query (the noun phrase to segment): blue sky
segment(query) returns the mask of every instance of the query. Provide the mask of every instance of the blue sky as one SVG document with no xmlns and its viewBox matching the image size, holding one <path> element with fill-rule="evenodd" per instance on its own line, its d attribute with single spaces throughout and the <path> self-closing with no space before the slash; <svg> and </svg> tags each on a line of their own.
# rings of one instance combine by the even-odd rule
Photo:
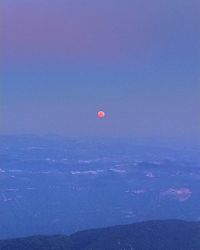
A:
<svg viewBox="0 0 200 250">
<path fill-rule="evenodd" d="M 43 134 L 50 133 L 71 136 L 127 136 L 165 138 L 176 138 L 180 140 L 192 140 L 197 137 L 199 121 L 198 116 L 199 44 L 198 36 L 199 32 L 199 5 L 197 0 L 167 1 L 154 0 L 126 1 L 113 0 L 103 1 L 67 1 L 59 0 L 55 1 L 2 0 L 3 21 L 1 28 L 3 49 L 1 55 L 1 77 L 2 81 L 1 92 L 1 117 L 0 134 L 21 134 L 26 133 Z M 96 112 L 102 108 L 107 114 L 106 119 L 99 121 L 96 117 Z"/>
</svg>

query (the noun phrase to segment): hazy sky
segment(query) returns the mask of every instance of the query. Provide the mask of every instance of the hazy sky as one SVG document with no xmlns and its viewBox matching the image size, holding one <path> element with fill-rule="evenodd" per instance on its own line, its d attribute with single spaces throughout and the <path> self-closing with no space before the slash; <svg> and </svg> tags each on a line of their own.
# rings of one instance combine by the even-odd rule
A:
<svg viewBox="0 0 200 250">
<path fill-rule="evenodd" d="M 198 126 L 198 88 L 200 55 L 199 50 L 199 0 L 61 0 L 2 0 L 0 4 L 2 21 L 0 25 L 1 33 L 1 118 L 0 133 L 30 133 L 41 134 L 48 133 L 80 136 L 101 135 L 105 136 L 172 137 L 182 139 L 192 139 L 197 136 Z M 98 120 L 95 113 L 100 109 L 105 110 L 107 117 L 103 120 Z"/>
</svg>

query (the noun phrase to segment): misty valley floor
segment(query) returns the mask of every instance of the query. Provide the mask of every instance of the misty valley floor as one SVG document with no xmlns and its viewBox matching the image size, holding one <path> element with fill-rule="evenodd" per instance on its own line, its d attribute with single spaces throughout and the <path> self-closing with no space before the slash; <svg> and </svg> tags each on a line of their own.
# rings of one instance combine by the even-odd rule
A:
<svg viewBox="0 0 200 250">
<path fill-rule="evenodd" d="M 192 147 L 184 148 L 171 147 L 164 145 L 143 144 L 132 141 L 89 139 L 69 139 L 57 137 L 15 136 L 1 136 L 0 141 L 0 239 L 22 237 L 32 235 L 40 235 L 70 234 L 82 230 L 150 220 L 180 219 L 190 221 L 198 221 L 200 217 L 200 166 L 198 160 L 198 149 Z"/>
</svg>

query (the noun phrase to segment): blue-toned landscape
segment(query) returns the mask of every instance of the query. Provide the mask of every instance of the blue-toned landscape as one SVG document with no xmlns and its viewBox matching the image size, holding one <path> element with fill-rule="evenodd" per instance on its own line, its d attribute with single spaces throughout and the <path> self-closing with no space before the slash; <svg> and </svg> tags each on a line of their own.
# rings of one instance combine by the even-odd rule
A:
<svg viewBox="0 0 200 250">
<path fill-rule="evenodd" d="M 153 146 L 148 143 L 140 144 L 136 140 L 87 138 L 77 139 L 60 137 L 42 136 L 1 136 L 0 147 L 0 233 L 1 239 L 27 236 L 37 234 L 70 234 L 85 229 L 102 227 L 150 220 L 179 219 L 189 221 L 200 221 L 200 167 L 198 159 L 198 147 L 192 147 L 185 148 L 179 145 L 172 147 L 168 145 Z"/>
</svg>

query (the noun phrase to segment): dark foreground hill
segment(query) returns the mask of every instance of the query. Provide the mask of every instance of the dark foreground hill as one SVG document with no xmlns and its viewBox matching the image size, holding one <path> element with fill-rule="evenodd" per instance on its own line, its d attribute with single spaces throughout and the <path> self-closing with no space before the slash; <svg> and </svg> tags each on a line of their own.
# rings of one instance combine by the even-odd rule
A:
<svg viewBox="0 0 200 250">
<path fill-rule="evenodd" d="M 9 240 L 0 240 L 0 250 L 121 250 L 187 250 L 200 250 L 200 222 L 187 222 L 176 220 L 167 220 L 165 221 L 151 221 L 139 223 L 136 223 L 129 225 L 116 226 L 107 228 L 88 230 L 76 233 L 70 236 L 35 236 L 26 238 Z"/>
</svg>

